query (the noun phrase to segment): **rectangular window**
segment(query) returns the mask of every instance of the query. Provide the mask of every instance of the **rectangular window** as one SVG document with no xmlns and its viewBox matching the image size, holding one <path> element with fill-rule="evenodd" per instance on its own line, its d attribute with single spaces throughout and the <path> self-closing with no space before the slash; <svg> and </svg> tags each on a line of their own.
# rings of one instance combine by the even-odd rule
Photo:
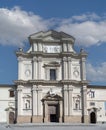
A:
<svg viewBox="0 0 106 130">
<path fill-rule="evenodd" d="M 95 103 L 94 102 L 90 102 L 90 106 L 95 106 Z"/>
<path fill-rule="evenodd" d="M 10 97 L 14 97 L 14 91 L 12 89 L 10 92 Z"/>
<path fill-rule="evenodd" d="M 89 93 L 89 97 L 91 98 L 95 98 L 95 91 L 90 90 Z"/>
<path fill-rule="evenodd" d="M 56 80 L 56 70 L 54 69 L 50 69 L 50 80 Z"/>
<path fill-rule="evenodd" d="M 106 112 L 106 102 L 104 102 L 104 107 Z"/>
</svg>

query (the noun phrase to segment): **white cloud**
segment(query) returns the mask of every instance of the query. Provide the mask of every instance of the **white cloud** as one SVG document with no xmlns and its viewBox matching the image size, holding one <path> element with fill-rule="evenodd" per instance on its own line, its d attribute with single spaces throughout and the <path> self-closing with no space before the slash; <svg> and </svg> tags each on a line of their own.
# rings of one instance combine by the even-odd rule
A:
<svg viewBox="0 0 106 130">
<path fill-rule="evenodd" d="M 99 66 L 93 66 L 92 64 L 88 63 L 87 66 L 87 76 L 90 81 L 97 82 L 106 82 L 106 62 L 101 63 Z"/>
<path fill-rule="evenodd" d="M 101 17 L 94 13 L 90 13 L 92 14 L 89 13 L 88 14 L 84 14 L 77 16 L 72 16 L 72 21 L 75 21 L 73 20 L 77 21 L 81 21 L 94 20 L 100 20 L 101 18 Z"/>
<path fill-rule="evenodd" d="M 67 33 L 68 33 L 76 38 L 76 43 L 79 45 L 89 47 L 89 46 L 103 44 L 101 43 L 106 42 L 106 28 L 105 30 L 106 24 L 106 17 L 105 15 L 101 17 L 94 13 L 90 14 L 90 13 L 77 16 L 73 16 L 67 19 L 59 19 L 55 18 L 47 19 L 47 20 L 38 15 L 35 14 L 31 12 L 29 12 L 22 10 L 18 7 L 15 7 L 11 9 L 4 8 L 0 8 L 0 44 L 9 45 L 16 45 L 21 46 L 19 45 L 24 45 L 23 43 L 26 41 L 28 36 L 33 33 L 43 30 L 43 31 L 53 28 L 59 31 L 64 31 Z"/>
<path fill-rule="evenodd" d="M 0 44 L 12 45 L 16 45 L 18 46 L 23 45 L 23 44 L 26 40 L 29 35 L 36 32 L 43 30 L 46 30 L 47 29 L 49 24 L 48 21 L 45 20 L 39 16 L 34 14 L 30 12 L 27 12 L 22 10 L 18 7 L 15 7 L 11 9 L 10 10 L 5 8 L 0 8 Z"/>
<path fill-rule="evenodd" d="M 80 16 L 74 16 L 69 19 L 64 19 L 61 23 L 59 27 L 56 29 L 60 31 L 60 30 L 64 31 L 69 34 L 75 37 L 76 39 L 76 43 L 79 45 L 83 46 L 88 47 L 92 45 L 99 45 L 105 42 L 106 42 L 106 18 L 105 16 L 101 17 L 93 13 L 94 14 L 84 14 Z"/>
</svg>

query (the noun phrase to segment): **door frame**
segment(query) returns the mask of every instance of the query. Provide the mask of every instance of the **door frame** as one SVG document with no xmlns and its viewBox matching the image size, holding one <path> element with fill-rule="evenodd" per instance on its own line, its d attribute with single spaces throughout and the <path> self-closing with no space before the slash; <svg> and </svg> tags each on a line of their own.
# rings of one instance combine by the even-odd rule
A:
<svg viewBox="0 0 106 130">
<path fill-rule="evenodd" d="M 52 95 L 49 93 L 42 99 L 43 107 L 43 122 L 50 122 L 50 117 L 48 109 L 49 105 L 58 105 L 58 122 L 63 122 L 63 100 L 61 96 L 60 98 L 60 96 L 56 94 L 57 95 Z"/>
</svg>

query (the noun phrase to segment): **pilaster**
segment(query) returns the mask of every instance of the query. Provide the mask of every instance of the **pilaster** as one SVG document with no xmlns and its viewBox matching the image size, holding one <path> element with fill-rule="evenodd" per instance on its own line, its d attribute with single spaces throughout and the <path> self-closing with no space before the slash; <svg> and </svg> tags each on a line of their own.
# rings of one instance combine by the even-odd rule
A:
<svg viewBox="0 0 106 130">
<path fill-rule="evenodd" d="M 68 79 L 71 80 L 71 57 L 68 57 Z"/>
<path fill-rule="evenodd" d="M 86 61 L 87 53 L 82 49 L 80 50 L 81 60 L 81 78 L 82 80 L 86 80 Z"/>
<path fill-rule="evenodd" d="M 42 99 L 42 90 L 43 89 L 39 88 L 41 86 L 38 86 L 38 91 L 37 89 L 38 93 L 38 109 L 37 107 L 38 111 L 38 115 L 43 115 L 42 111 L 43 111 L 41 99 Z"/>
<path fill-rule="evenodd" d="M 48 122 L 48 105 L 46 101 L 44 103 L 44 107 L 43 114 L 44 112 L 43 116 L 44 114 L 44 120 L 43 118 L 44 122 Z"/>
<path fill-rule="evenodd" d="M 73 87 L 72 89 L 71 85 L 69 85 L 68 92 L 68 114 L 69 116 L 72 115 L 72 95 Z"/>
<path fill-rule="evenodd" d="M 65 57 L 63 57 L 63 80 L 67 80 L 68 75 L 67 70 L 68 70 L 67 65 L 67 58 Z"/>
<path fill-rule="evenodd" d="M 67 52 L 67 44 L 64 40 L 63 43 L 63 52 Z"/>
<path fill-rule="evenodd" d="M 85 65 L 86 59 L 83 57 L 81 60 L 81 78 L 82 80 L 86 80 L 86 63 Z"/>
<path fill-rule="evenodd" d="M 22 97 L 22 86 L 18 86 L 17 92 L 18 98 L 17 104 L 18 102 L 17 107 L 18 107 L 17 111 L 17 115 L 22 115 L 23 104 Z"/>
<path fill-rule="evenodd" d="M 37 79 L 37 58 L 35 56 L 32 61 L 32 77 L 33 81 L 35 79 Z"/>
<path fill-rule="evenodd" d="M 63 122 L 63 110 L 62 101 L 59 101 L 60 114 L 59 121 L 59 122 Z"/>
<path fill-rule="evenodd" d="M 82 86 L 82 92 L 81 90 L 82 94 L 82 123 L 86 123 L 86 118 L 84 117 L 87 117 L 87 87 L 86 86 Z"/>
<path fill-rule="evenodd" d="M 67 85 L 64 85 L 63 94 L 64 92 L 64 116 L 68 115 L 68 96 Z"/>
<path fill-rule="evenodd" d="M 22 79 L 22 74 L 23 66 L 23 62 L 22 64 L 23 60 L 22 57 L 18 57 L 18 80 Z"/>
<path fill-rule="evenodd" d="M 41 51 L 39 52 L 43 51 L 42 48 L 42 43 L 38 43 L 38 51 Z"/>
<path fill-rule="evenodd" d="M 37 101 L 37 92 L 36 89 L 38 88 L 34 85 L 32 89 L 32 114 L 33 116 L 37 115 L 37 110 L 38 112 L 37 107 L 38 109 L 37 104 L 38 104 Z"/>
<path fill-rule="evenodd" d="M 41 80 L 41 76 L 42 66 L 41 68 L 42 61 L 42 57 L 38 57 L 38 80 Z"/>
</svg>

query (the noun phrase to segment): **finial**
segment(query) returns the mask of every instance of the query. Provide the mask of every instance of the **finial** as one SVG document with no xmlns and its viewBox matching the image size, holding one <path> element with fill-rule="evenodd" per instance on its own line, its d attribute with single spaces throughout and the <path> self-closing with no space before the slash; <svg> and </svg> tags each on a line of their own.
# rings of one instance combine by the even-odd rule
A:
<svg viewBox="0 0 106 130">
<path fill-rule="evenodd" d="M 19 48 L 19 51 L 22 52 L 23 50 L 23 48 Z"/>
</svg>

